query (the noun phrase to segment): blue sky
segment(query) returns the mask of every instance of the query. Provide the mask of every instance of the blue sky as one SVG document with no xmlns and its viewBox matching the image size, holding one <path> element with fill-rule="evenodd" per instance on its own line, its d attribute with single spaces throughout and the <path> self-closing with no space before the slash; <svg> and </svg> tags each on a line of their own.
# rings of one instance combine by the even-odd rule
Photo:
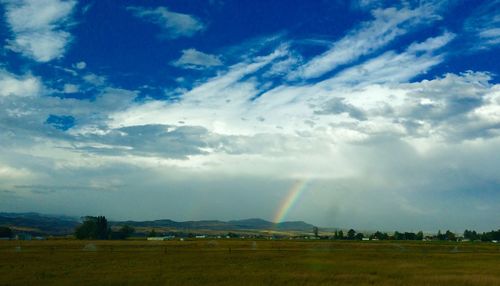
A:
<svg viewBox="0 0 500 286">
<path fill-rule="evenodd" d="M 34 211 L 74 215 L 103 214 L 115 219 L 233 219 L 253 217 L 273 219 L 296 181 L 307 181 L 306 187 L 284 219 L 303 220 L 319 225 L 373 229 L 489 229 L 498 227 L 497 213 L 500 208 L 500 64 L 500 1 L 159 1 L 119 1 L 1 0 L 0 7 L 1 20 L 0 93 L 0 211 Z"/>
</svg>

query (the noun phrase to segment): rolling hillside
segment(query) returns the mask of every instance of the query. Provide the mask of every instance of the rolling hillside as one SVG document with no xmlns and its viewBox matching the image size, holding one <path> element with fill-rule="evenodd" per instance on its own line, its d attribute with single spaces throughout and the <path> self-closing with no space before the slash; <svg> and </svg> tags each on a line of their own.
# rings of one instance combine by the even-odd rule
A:
<svg viewBox="0 0 500 286">
<path fill-rule="evenodd" d="M 147 221 L 109 221 L 110 226 L 118 227 L 124 225 L 145 228 L 168 228 L 186 231 L 202 230 L 225 231 L 258 230 L 257 231 L 265 230 L 286 231 L 301 231 L 310 232 L 314 226 L 302 221 L 293 221 L 277 223 L 255 218 L 250 219 L 223 221 L 213 220 L 187 221 L 179 222 L 167 219 Z M 77 218 L 65 216 L 47 215 L 29 212 L 31 213 L 0 213 L 0 226 L 8 226 L 16 230 L 34 234 L 49 235 L 61 235 L 72 234 L 75 228 L 81 221 Z"/>
</svg>

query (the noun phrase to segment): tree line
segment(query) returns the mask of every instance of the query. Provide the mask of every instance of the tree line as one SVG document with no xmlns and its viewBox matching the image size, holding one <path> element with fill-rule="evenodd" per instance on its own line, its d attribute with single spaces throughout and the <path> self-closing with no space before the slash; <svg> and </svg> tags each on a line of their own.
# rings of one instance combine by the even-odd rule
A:
<svg viewBox="0 0 500 286">
<path fill-rule="evenodd" d="M 365 236 L 365 234 L 361 232 L 357 232 L 353 229 L 350 229 L 346 234 L 341 230 L 335 232 L 333 239 L 346 240 L 362 240 L 363 238 L 367 238 L 371 240 L 424 240 L 424 235 L 422 231 L 416 233 L 412 232 L 402 232 L 396 231 L 391 235 L 385 232 L 377 231 L 369 235 Z M 452 232 L 447 231 L 448 234 Z"/>
<path fill-rule="evenodd" d="M 361 232 L 357 232 L 353 229 L 348 230 L 345 234 L 343 230 L 336 230 L 333 236 L 320 236 L 318 227 L 314 227 L 313 232 L 315 237 L 321 239 L 348 240 L 361 240 L 364 238 L 379 240 L 420 240 L 427 239 L 431 240 L 452 241 L 459 239 L 463 239 L 473 241 L 500 241 L 500 229 L 480 233 L 474 230 L 465 230 L 461 238 L 449 230 L 444 232 L 438 231 L 438 233 L 433 235 L 424 235 L 422 231 L 416 233 L 412 232 L 401 232 L 397 231 L 389 235 L 387 232 L 377 231 L 368 235 Z M 112 230 L 105 216 L 85 216 L 81 225 L 77 226 L 74 232 L 74 236 L 78 239 L 90 239 L 94 240 L 117 239 L 125 239 L 134 234 L 135 230 L 132 226 L 125 225 L 116 230 Z M 0 237 L 7 238 L 12 238 L 15 234 L 13 230 L 6 226 L 0 226 Z M 226 236 L 233 237 L 238 237 L 237 234 L 230 233 Z M 153 231 L 147 236 L 154 236 L 159 235 Z"/>
<path fill-rule="evenodd" d="M 484 232 L 480 234 L 473 230 L 465 230 L 463 236 L 466 239 L 468 239 L 472 241 L 478 240 L 485 241 L 491 241 L 495 240 L 496 241 L 500 241 L 500 229 L 496 231 L 493 230 L 489 232 Z"/>
<path fill-rule="evenodd" d="M 313 227 L 314 237 L 322 239 L 347 240 L 361 240 L 366 237 L 372 240 L 421 240 L 426 239 L 444 241 L 456 241 L 459 237 L 448 229 L 442 233 L 440 229 L 437 234 L 431 235 L 426 235 L 421 231 L 416 233 L 412 232 L 403 232 L 395 231 L 392 235 L 386 232 L 378 231 L 366 236 L 363 232 L 357 232 L 353 229 L 348 230 L 345 234 L 343 230 L 336 230 L 333 236 L 320 236 L 318 227 Z M 107 219 L 103 216 L 86 216 L 82 224 L 75 229 L 75 237 L 78 239 L 95 239 L 99 240 L 106 239 L 125 239 L 131 236 L 135 231 L 133 227 L 125 225 L 116 231 L 112 230 L 108 225 Z M 473 241 L 500 241 L 500 228 L 499 230 L 480 233 L 474 230 L 465 230 L 461 239 L 465 239 Z M 150 238 L 158 235 L 153 229 L 148 235 Z M 237 234 L 228 233 L 228 237 L 239 237 Z"/>
<path fill-rule="evenodd" d="M 95 240 L 118 239 L 125 239 L 131 236 L 135 232 L 134 228 L 127 225 L 122 226 L 119 230 L 115 231 L 109 227 L 107 219 L 103 216 L 85 216 L 82 224 L 77 227 L 74 234 L 77 239 L 90 239 Z"/>
<path fill-rule="evenodd" d="M 361 232 L 357 232 L 353 229 L 351 229 L 345 233 L 341 230 L 336 230 L 333 237 L 318 236 L 317 229 L 316 227 L 313 231 L 315 237 L 342 240 L 361 240 L 366 237 L 372 240 L 422 240 L 424 239 L 446 241 L 456 241 L 459 237 L 449 230 L 443 233 L 440 229 L 437 234 L 424 236 L 422 230 L 416 233 L 412 232 L 403 232 L 395 231 L 392 235 L 385 232 L 377 231 L 367 236 Z M 496 231 L 494 230 L 487 232 L 479 233 L 472 230 L 465 230 L 461 239 L 465 239 L 473 241 L 500 241 L 500 229 Z"/>
<path fill-rule="evenodd" d="M 9 238 L 13 236 L 13 231 L 8 227 L 0 226 L 0 237 L 5 238 Z"/>
</svg>

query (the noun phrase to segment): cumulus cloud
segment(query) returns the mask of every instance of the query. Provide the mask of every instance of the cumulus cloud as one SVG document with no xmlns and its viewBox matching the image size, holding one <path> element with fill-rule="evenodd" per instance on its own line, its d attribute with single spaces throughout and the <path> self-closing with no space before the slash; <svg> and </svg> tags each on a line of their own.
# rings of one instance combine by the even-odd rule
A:
<svg viewBox="0 0 500 286">
<path fill-rule="evenodd" d="M 200 126 L 215 134 L 233 136 L 235 140 L 244 140 L 262 134 L 282 136 L 322 138 L 330 136 L 338 137 L 333 142 L 366 141 L 373 137 L 388 135 L 410 140 L 423 137 L 445 140 L 468 140 L 473 133 L 473 138 L 482 137 L 481 132 L 470 130 L 465 134 L 456 131 L 463 130 L 468 121 L 467 117 L 484 105 L 484 97 L 494 91 L 489 74 L 479 73 L 449 74 L 433 80 L 426 80 L 410 84 L 404 82 L 442 61 L 441 56 L 433 56 L 433 51 L 443 46 L 435 44 L 436 37 L 413 45 L 400 54 L 390 52 L 344 71 L 330 79 L 306 86 L 279 86 L 263 92 L 258 82 L 238 80 L 266 68 L 285 52 L 279 51 L 258 61 L 234 66 L 226 73 L 213 78 L 185 93 L 177 103 L 150 102 L 138 105 L 111 115 L 109 125 L 118 128 L 148 124 L 164 124 L 177 125 L 181 122 L 186 125 Z"/>
<path fill-rule="evenodd" d="M 236 64 L 229 68 L 227 72 L 206 81 L 183 94 L 184 100 L 173 105 L 165 102 L 148 102 L 143 105 L 135 106 L 129 109 L 127 113 L 115 113 L 111 115 L 108 124 L 112 127 L 120 127 L 136 125 L 153 124 L 165 124 L 165 122 L 173 122 L 184 121 L 186 125 L 205 126 L 207 121 L 211 121 L 209 129 L 225 134 L 233 134 L 233 132 L 246 133 L 246 128 L 236 130 L 225 121 L 231 121 L 235 115 L 238 119 L 237 122 L 242 121 L 240 117 L 245 117 L 245 112 L 241 112 L 240 108 L 244 108 L 250 98 L 258 92 L 254 82 L 240 82 L 242 78 L 258 71 L 262 68 L 268 65 L 276 59 L 284 55 L 286 52 L 280 49 L 269 55 L 255 58 L 252 62 L 244 62 Z M 164 113 L 164 107 L 172 111 L 169 113 Z M 198 114 L 192 117 L 187 115 L 194 113 Z M 220 106 L 227 107 L 221 110 Z M 149 113 L 144 111 L 149 109 Z M 253 116 L 252 121 L 257 116 Z M 220 109 L 220 112 L 214 111 Z"/>
<path fill-rule="evenodd" d="M 461 226 L 466 222 L 481 228 L 495 223 L 497 206 L 500 202 L 498 174 L 500 170 L 500 88 L 491 73 L 472 71 L 429 77 L 425 73 L 447 60 L 446 47 L 459 36 L 447 31 L 389 50 L 381 50 L 397 37 L 439 18 L 427 1 L 422 6 L 379 9 L 373 12 L 374 20 L 360 25 L 332 44 L 330 50 L 309 60 L 280 38 L 265 43 L 266 49 L 250 41 L 237 51 L 249 50 L 237 63 L 225 67 L 220 57 L 188 48 L 174 64 L 186 68 L 222 67 L 214 77 L 197 79 L 192 86 L 173 89 L 177 97 L 175 101 L 140 99 L 138 91 L 122 89 L 111 86 L 112 77 L 85 72 L 86 64 L 73 64 L 75 75 L 70 82 L 60 81 L 56 89 L 31 74 L 18 75 L 2 70 L 0 76 L 0 161 L 0 209 L 12 209 L 13 194 L 23 197 L 23 206 L 30 210 L 60 209 L 60 205 L 71 205 L 65 211 L 71 214 L 99 212 L 99 205 L 106 205 L 110 215 L 121 219 L 124 207 L 135 211 L 136 218 L 156 218 L 160 216 L 182 219 L 204 219 L 208 213 L 220 218 L 234 218 L 235 208 L 241 217 L 260 215 L 269 219 L 295 180 L 307 180 L 309 187 L 288 219 L 304 219 L 317 224 L 368 228 L 374 225 L 393 228 L 423 227 L 428 229 Z M 193 35 L 203 29 L 203 25 L 190 16 L 159 9 L 128 8 L 137 16 L 162 25 L 170 38 Z M 83 92 L 88 84 L 98 90 L 91 100 L 50 96 L 50 91 Z M 83 206 L 74 191 L 85 192 L 87 205 Z M 137 208 L 136 201 L 147 203 L 148 208 Z M 360 1 L 371 7 L 379 5 L 373 1 Z M 464 209 L 475 210 L 474 215 L 462 214 Z M 218 200 L 206 200 L 206 194 L 214 195 Z M 290 75 L 307 81 L 290 81 Z M 234 200 L 248 203 L 235 206 Z M 124 203 L 115 208 L 117 198 Z M 276 49 L 265 54 L 272 44 Z"/>
<path fill-rule="evenodd" d="M 170 11 L 167 7 L 148 8 L 142 7 L 128 7 L 127 10 L 131 11 L 133 15 L 144 20 L 158 25 L 164 32 L 165 37 L 173 39 L 181 37 L 191 37 L 197 33 L 205 29 L 205 25 L 200 20 L 193 16 L 186 14 L 174 12 Z"/>
<path fill-rule="evenodd" d="M 385 84 L 395 84 L 404 82 L 424 72 L 443 61 L 443 56 L 436 52 L 454 38 L 452 34 L 446 33 L 444 35 L 428 39 L 420 43 L 414 43 L 405 51 L 398 53 L 390 51 L 360 64 L 346 69 L 329 79 L 308 85 L 296 86 L 280 85 L 269 90 L 251 76 L 260 73 L 273 65 L 289 54 L 286 48 L 281 47 L 268 56 L 232 66 L 227 73 L 223 73 L 183 93 L 178 103 L 151 102 L 132 107 L 125 112 L 111 114 L 110 126 L 118 127 L 149 124 L 175 124 L 182 121 L 185 125 L 202 126 L 215 133 L 229 135 L 254 135 L 259 133 L 310 134 L 310 121 L 317 129 L 324 128 L 333 132 L 348 132 L 352 138 L 364 138 L 364 132 L 351 128 L 332 128 L 332 124 L 342 125 L 345 115 L 348 115 L 347 122 L 352 119 L 362 120 L 366 119 L 365 113 L 366 105 L 355 105 L 343 99 L 351 101 L 354 95 L 365 102 L 376 100 L 374 96 L 363 98 L 358 90 L 367 89 L 367 93 L 380 93 L 393 94 Z M 373 125 L 370 129 L 385 128 L 402 131 L 403 126 L 399 124 L 391 124 L 391 117 L 382 124 L 368 123 Z M 381 97 L 374 109 L 381 113 L 393 108 L 387 102 L 392 102 L 390 98 Z M 394 93 L 404 93 L 404 90 L 394 88 Z M 380 122 L 381 118 L 375 118 L 374 122 Z M 330 113 L 337 116 L 325 116 Z M 244 76 L 247 81 L 240 81 Z"/>
<path fill-rule="evenodd" d="M 37 94 L 42 90 L 43 86 L 39 78 L 35 77 L 31 75 L 18 76 L 10 73 L 4 70 L 0 70 L 0 96 L 33 96 Z"/>
<path fill-rule="evenodd" d="M 44 175 L 27 180 L 23 188 L 15 188 L 15 181 L 2 181 L 0 187 L 20 195 L 30 192 L 25 202 L 36 196 L 35 210 L 41 211 L 40 202 L 47 208 L 62 201 L 72 202 L 75 191 L 85 192 L 91 201 L 111 200 L 117 196 L 133 201 L 145 195 L 143 190 L 148 189 L 148 197 L 166 198 L 161 207 L 176 211 L 179 202 L 190 201 L 197 210 L 205 210 L 217 216 L 232 217 L 235 210 L 229 206 L 213 210 L 213 205 L 200 199 L 203 193 L 215 191 L 229 201 L 248 197 L 249 207 L 239 207 L 241 216 L 260 210 L 264 217 L 273 217 L 272 208 L 277 205 L 294 179 L 310 179 L 310 187 L 289 218 L 306 219 L 326 225 L 346 224 L 367 227 L 376 220 L 385 221 L 377 226 L 408 228 L 416 226 L 434 229 L 439 224 L 431 219 L 435 215 L 445 215 L 440 204 L 428 199 L 449 192 L 464 192 L 473 188 L 477 192 L 492 192 L 493 186 L 479 184 L 486 180 L 493 182 L 500 167 L 497 154 L 500 119 L 497 115 L 500 104 L 499 86 L 491 83 L 491 76 L 486 73 L 447 74 L 439 78 L 411 83 L 383 82 L 366 85 L 335 85 L 323 82 L 302 86 L 279 86 L 254 100 L 249 100 L 261 91 L 258 82 L 243 79 L 270 66 L 287 52 L 280 50 L 266 57 L 239 64 L 187 92 L 179 102 L 166 104 L 160 101 L 134 102 L 135 92 L 110 88 L 91 103 L 69 99 L 48 98 L 30 104 L 55 114 L 72 114 L 83 122 L 61 135 L 39 132 L 33 148 L 23 148 L 22 144 L 9 145 L 22 139 L 22 131 L 10 129 L 0 135 L 11 155 L 1 154 L 7 166 L 14 161 Z M 447 227 L 480 220 L 486 227 L 491 211 L 484 211 L 473 218 L 449 219 L 442 223 Z M 470 201 L 471 207 L 495 205 L 495 199 Z M 201 213 L 187 214 L 179 219 L 198 219 L 207 214 Z M 22 121 L 38 121 L 33 115 L 22 115 Z M 121 217 L 120 210 L 111 208 L 109 215 Z M 390 216 L 395 211 L 405 219 L 395 220 Z M 310 211 L 318 208 L 324 210 L 324 217 Z M 166 211 L 161 215 L 175 218 L 175 212 Z M 148 205 L 156 211 L 158 206 L 152 200 Z M 50 176 L 55 184 L 48 183 L 46 176 Z M 77 207 L 67 212 L 84 211 Z M 11 110 L 14 106 L 3 106 L 4 110 Z M 137 216 L 148 217 L 143 211 Z M 369 198 L 370 204 L 359 198 Z M 476 171 L 486 168 L 487 172 Z"/>
<path fill-rule="evenodd" d="M 326 102 L 326 104 L 322 106 L 320 110 L 315 111 L 316 114 L 336 114 L 347 113 L 351 117 L 360 120 L 366 120 L 366 116 L 362 110 L 350 104 L 344 102 L 345 98 L 334 98 Z"/>
<path fill-rule="evenodd" d="M 144 156 L 158 156 L 171 158 L 186 159 L 188 155 L 196 155 L 205 153 L 202 148 L 207 147 L 207 137 L 208 133 L 206 129 L 200 127 L 186 126 L 174 127 L 166 125 L 142 125 L 119 128 L 110 130 L 104 134 L 91 133 L 78 137 L 78 150 L 85 150 L 93 153 L 115 155 L 134 154 Z"/>
<path fill-rule="evenodd" d="M 87 83 L 91 84 L 95 86 L 103 86 L 105 85 L 107 80 L 105 76 L 100 75 L 92 73 L 88 73 L 84 75 L 83 75 L 82 79 Z"/>
<path fill-rule="evenodd" d="M 138 93 L 105 87 L 92 101 L 50 96 L 50 87 L 42 88 L 40 83 L 40 88 L 30 91 L 32 96 L 0 96 L 0 107 L 4 112 L 0 113 L 0 139 L 4 146 L 17 146 L 25 148 L 39 139 L 47 142 L 62 140 L 62 145 L 77 140 L 69 132 L 76 132 L 83 134 L 99 128 L 104 128 L 102 121 L 107 117 L 107 113 L 114 110 L 120 110 L 132 103 Z M 79 125 L 66 132 L 60 130 L 68 130 L 76 121 Z M 51 126 L 63 128 L 55 129 Z M 15 93 L 19 93 L 18 87 Z"/>
<path fill-rule="evenodd" d="M 67 45 L 71 40 L 71 34 L 64 29 L 69 21 L 72 12 L 76 4 L 76 1 L 44 0 L 34 0 L 12 1 L 4 1 L 5 5 L 5 12 L 6 20 L 14 37 L 7 40 L 6 48 L 40 62 L 47 62 L 63 56 Z"/>
<path fill-rule="evenodd" d="M 430 127 L 432 132 L 451 140 L 464 140 L 480 138 L 485 138 L 498 135 L 499 122 L 498 118 L 486 116 L 486 117 L 477 116 L 486 110 L 495 109 L 498 103 L 495 103 L 495 99 L 498 95 L 498 86 L 490 85 L 491 76 L 487 73 L 475 72 L 477 73 L 467 72 L 460 75 L 448 74 L 442 78 L 431 81 L 424 81 L 420 83 L 416 89 L 413 84 L 409 84 L 410 94 L 414 101 L 413 105 L 405 107 L 401 114 L 411 120 L 426 124 Z"/>
<path fill-rule="evenodd" d="M 32 175 L 28 170 L 21 168 L 14 168 L 6 165 L 2 165 L 0 161 L 0 178 L 5 179 L 3 180 L 22 179 L 28 177 Z"/>
<path fill-rule="evenodd" d="M 172 65 L 188 69 L 202 69 L 219 66 L 223 64 L 219 56 L 204 53 L 191 48 L 192 49 L 187 49 L 182 51 L 182 56 L 178 59 L 172 63 Z"/>
</svg>

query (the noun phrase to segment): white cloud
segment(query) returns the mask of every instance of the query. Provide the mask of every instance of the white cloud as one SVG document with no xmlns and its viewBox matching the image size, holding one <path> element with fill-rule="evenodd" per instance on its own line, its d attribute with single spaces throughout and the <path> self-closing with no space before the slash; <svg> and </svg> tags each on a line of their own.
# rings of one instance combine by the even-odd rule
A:
<svg viewBox="0 0 500 286">
<path fill-rule="evenodd" d="M 75 67 L 80 70 L 85 69 L 87 65 L 86 62 L 82 61 L 77 63 L 76 62 Z"/>
<path fill-rule="evenodd" d="M 454 33 L 446 32 L 442 35 L 437 37 L 429 38 L 423 42 L 419 43 L 414 43 L 409 46 L 407 50 L 410 52 L 425 52 L 434 51 L 439 49 L 445 46 L 455 38 L 456 36 Z"/>
<path fill-rule="evenodd" d="M 311 182 L 300 203 L 289 216 L 322 225 L 413 227 L 437 227 L 431 217 L 448 217 L 446 228 L 465 221 L 491 224 L 496 216 L 500 166 L 500 85 L 492 83 L 492 75 L 481 72 L 449 73 L 436 78 L 408 82 L 447 59 L 444 47 L 456 37 L 450 31 L 392 51 L 384 51 L 368 57 L 373 51 L 426 17 L 404 15 L 415 10 L 405 9 L 379 10 L 375 21 L 385 23 L 374 46 L 367 44 L 359 31 L 373 27 L 366 23 L 331 46 L 336 47 L 348 39 L 362 51 L 346 56 L 346 63 L 356 62 L 355 66 L 333 63 L 338 72 L 326 79 L 297 84 L 283 79 L 304 60 L 286 44 L 266 56 L 256 57 L 251 43 L 242 48 L 250 51 L 242 61 L 220 71 L 212 78 L 198 80 L 193 88 L 178 88 L 179 101 L 137 100 L 138 91 L 113 88 L 103 75 L 83 73 L 79 84 L 79 62 L 73 66 L 75 77 L 63 88 L 68 93 L 89 85 L 97 86 L 100 92 L 93 101 L 37 95 L 47 91 L 39 78 L 27 74 L 19 76 L 5 71 L 0 72 L 0 128 L 0 193 L 0 209 L 13 208 L 4 190 L 18 194 L 28 194 L 21 205 L 31 210 L 58 209 L 64 205 L 69 213 L 100 212 L 99 205 L 113 206 L 117 198 L 123 202 L 119 208 L 107 207 L 109 216 L 124 216 L 123 208 L 137 210 L 136 218 L 185 216 L 179 219 L 206 219 L 206 212 L 222 218 L 234 218 L 234 214 L 270 217 L 294 180 L 303 179 Z M 184 52 L 178 64 L 198 66 L 215 66 L 220 58 L 191 49 Z M 75 117 L 76 126 L 67 131 L 57 130 L 44 123 L 50 114 Z M 471 205 L 484 205 L 492 211 L 462 215 L 470 200 L 455 199 L 473 192 L 487 195 L 474 197 Z M 85 207 L 71 190 L 86 191 Z M 136 200 L 148 199 L 148 209 L 133 207 Z M 186 204 L 204 213 L 186 212 Z M 446 203 L 435 198 L 448 191 Z M 244 205 L 233 205 L 236 200 L 248 202 Z M 188 77 L 178 81 L 187 87 Z M 451 207 L 455 216 L 444 215 Z M 206 200 L 207 193 L 217 199 Z M 27 172 L 38 175 L 29 178 Z"/>
<path fill-rule="evenodd" d="M 488 43 L 495 44 L 495 45 L 499 43 L 500 43 L 500 28 L 487 28 L 479 32 L 479 37 L 485 39 Z"/>
<path fill-rule="evenodd" d="M 468 35 L 473 43 L 473 49 L 479 50 L 482 49 L 489 49 L 500 44 L 500 18 L 499 14 L 500 10 L 500 0 L 495 0 L 493 1 L 487 1 L 476 9 L 472 15 L 472 16 L 467 19 L 464 24 L 464 30 Z"/>
<path fill-rule="evenodd" d="M 79 91 L 79 87 L 77 85 L 71 84 L 65 84 L 63 88 L 63 92 L 69 94 L 73 93 L 77 93 Z"/>
<path fill-rule="evenodd" d="M 25 0 L 21 1 L 6 1 L 5 13 L 7 22 L 13 34 L 13 39 L 8 39 L 6 47 L 11 50 L 22 54 L 39 62 L 47 62 L 63 56 L 67 45 L 71 40 L 71 34 L 64 30 L 64 26 L 68 21 L 76 2 L 72 1 L 46 0 Z"/>
<path fill-rule="evenodd" d="M 137 125 L 162 124 L 169 122 L 175 124 L 179 121 L 184 121 L 186 125 L 201 126 L 207 128 L 206 123 L 210 122 L 209 131 L 215 128 L 217 132 L 228 134 L 235 132 L 242 134 L 249 130 L 238 125 L 226 124 L 237 118 L 236 122 L 240 122 L 245 115 L 241 108 L 245 109 L 249 99 L 258 92 L 254 82 L 239 82 L 243 77 L 251 74 L 270 64 L 274 60 L 283 56 L 286 52 L 280 49 L 269 55 L 257 58 L 252 62 L 243 62 L 230 67 L 227 72 L 210 79 L 182 95 L 183 101 L 173 104 L 154 101 L 130 108 L 129 113 L 117 113 L 111 115 L 109 124 L 112 128 Z M 168 108 L 170 112 L 165 113 L 164 108 Z M 145 109 L 151 112 L 145 113 Z M 251 117 L 256 118 L 259 114 Z"/>
<path fill-rule="evenodd" d="M 66 135 L 29 131 L 29 137 L 37 137 L 35 141 L 25 140 L 18 124 L 11 130 L 5 125 L 15 119 L 0 113 L 0 132 L 0 153 L 7 166 L 18 164 L 3 171 L 13 179 L 4 180 L 0 187 L 18 194 L 27 194 L 23 206 L 36 195 L 35 207 L 65 200 L 72 206 L 72 211 L 83 211 L 71 199 L 75 191 L 86 191 L 87 200 L 119 197 L 127 202 L 144 196 L 144 188 L 155 201 L 164 196 L 171 199 L 161 205 L 147 204 L 155 210 L 153 217 L 174 217 L 176 213 L 169 211 L 185 200 L 230 219 L 236 210 L 229 204 L 219 213 L 201 200 L 200 192 L 208 192 L 219 200 L 228 197 L 232 200 L 248 196 L 262 198 L 269 206 L 249 199 L 249 206 L 238 206 L 238 214 L 254 214 L 256 210 L 263 216 L 285 196 L 291 180 L 308 179 L 311 183 L 300 204 L 289 216 L 324 225 L 343 223 L 362 226 L 368 214 L 374 215 L 390 227 L 426 226 L 436 227 L 435 222 L 426 221 L 429 209 L 439 214 L 441 205 L 427 198 L 437 196 L 441 193 L 470 188 L 477 192 L 488 192 L 488 186 L 483 187 L 473 182 L 494 181 L 500 169 L 498 154 L 499 119 L 497 115 L 500 104 L 499 86 L 490 83 L 490 75 L 483 73 L 448 74 L 440 78 L 410 83 L 383 83 L 355 86 L 335 85 L 331 82 L 299 86 L 279 86 L 251 102 L 252 97 L 261 92 L 258 81 L 248 79 L 283 58 L 288 52 L 280 50 L 269 56 L 242 63 L 186 92 L 178 104 L 150 101 L 146 103 L 132 102 L 138 93 L 110 88 L 92 102 L 48 97 L 20 98 L 12 105 L 1 105 L 4 111 L 20 105 L 32 110 L 32 114 L 19 115 L 22 122 L 44 121 L 43 113 L 72 114 L 81 122 Z M 30 170 L 39 176 L 17 184 L 20 173 L 15 170 Z M 334 211 L 337 221 L 315 216 L 318 203 L 321 207 L 321 213 Z M 402 219 L 391 220 L 395 209 Z M 109 214 L 124 215 L 111 207 Z M 473 202 L 485 204 L 491 203 L 491 199 Z M 195 216 L 180 219 L 199 219 Z M 147 215 L 141 211 L 136 216 Z M 363 203 L 368 196 L 370 203 Z M 322 115 L 314 112 L 322 109 Z M 447 226 L 455 222 L 449 219 Z"/>
<path fill-rule="evenodd" d="M 172 63 L 172 65 L 188 69 L 201 69 L 218 66 L 222 66 L 222 62 L 219 56 L 204 53 L 191 48 L 192 49 L 187 49 L 182 51 L 182 56 L 177 60 Z"/>
<path fill-rule="evenodd" d="M 166 7 L 158 7 L 154 9 L 142 7 L 128 7 L 127 9 L 132 12 L 135 16 L 143 19 L 146 21 L 151 22 L 159 26 L 163 29 L 165 37 L 174 39 L 181 37 L 190 37 L 199 32 L 205 29 L 205 25 L 199 20 L 193 16 L 187 14 L 172 12 Z"/>
<path fill-rule="evenodd" d="M 298 54 L 294 53 L 290 53 L 281 60 L 274 62 L 269 69 L 269 70 L 264 73 L 264 76 L 269 77 L 278 76 L 282 76 L 280 77 L 286 76 L 289 72 L 294 70 L 302 61 L 302 57 Z"/>
<path fill-rule="evenodd" d="M 409 46 L 406 51 L 399 54 L 393 51 L 386 52 L 379 56 L 368 60 L 358 65 L 344 69 L 329 80 L 324 81 L 325 84 L 334 85 L 348 85 L 353 86 L 370 85 L 376 83 L 394 83 L 407 81 L 418 75 L 426 72 L 427 70 L 443 61 L 443 55 L 439 54 L 436 55 L 435 52 L 450 42 L 455 36 L 450 33 L 444 33 L 443 35 L 428 39 L 421 43 L 414 43 Z"/>
<path fill-rule="evenodd" d="M 306 147 L 299 144 L 296 150 L 290 142 L 299 143 L 306 137 L 309 146 L 316 139 L 332 145 L 366 142 L 379 136 L 392 136 L 412 142 L 424 138 L 428 140 L 460 141 L 483 137 L 495 131 L 495 121 L 488 124 L 470 124 L 470 116 L 477 113 L 494 121 L 491 115 L 496 109 L 497 102 L 489 99 L 490 105 L 485 106 L 483 100 L 495 89 L 489 84 L 490 76 L 480 73 L 450 74 L 438 79 L 407 84 L 406 81 L 441 61 L 441 57 L 432 55 L 433 49 L 439 49 L 444 43 L 436 45 L 441 36 L 410 46 L 409 50 L 399 54 L 390 52 L 352 68 L 330 79 L 314 84 L 303 86 L 280 86 L 263 93 L 257 81 L 248 80 L 241 83 L 239 79 L 260 71 L 286 52 L 280 51 L 262 61 L 233 66 L 227 74 L 222 74 L 186 92 L 178 103 L 147 102 L 112 114 L 109 126 L 113 128 L 151 124 L 162 124 L 172 126 L 182 125 L 204 127 L 213 142 L 209 145 L 211 152 L 250 152 L 248 146 L 256 146 L 263 153 L 280 150 L 285 154 Z M 251 101 L 258 93 L 262 93 L 257 99 Z M 265 140 L 267 144 L 254 142 Z M 365 70 L 360 75 L 358 70 Z"/>
<path fill-rule="evenodd" d="M 0 178 L 5 179 L 3 180 L 20 179 L 24 179 L 33 175 L 26 169 L 19 169 L 4 165 L 0 162 Z"/>
<path fill-rule="evenodd" d="M 355 9 L 366 10 L 374 9 L 375 8 L 379 8 L 384 5 L 384 1 L 376 0 L 353 0 L 355 1 L 351 1 L 351 7 Z"/>
<path fill-rule="evenodd" d="M 38 94 L 43 88 L 42 84 L 38 78 L 30 75 L 21 76 L 17 76 L 7 72 L 3 70 L 0 70 L 0 96 L 33 96 Z"/>
<path fill-rule="evenodd" d="M 93 73 L 89 73 L 87 74 L 86 74 L 82 77 L 84 81 L 90 84 L 97 86 L 102 86 L 106 84 L 106 80 L 107 80 L 105 76 L 99 75 Z"/>
<path fill-rule="evenodd" d="M 372 11 L 373 21 L 363 23 L 334 44 L 329 50 L 307 62 L 295 72 L 290 74 L 290 79 L 301 78 L 315 78 L 335 69 L 340 66 L 351 62 L 362 56 L 370 54 L 388 44 L 399 36 L 405 34 L 419 25 L 431 23 L 441 18 L 434 11 L 435 7 L 431 5 L 422 5 L 415 9 L 411 9 L 406 7 L 399 9 L 394 8 L 378 9 Z"/>
</svg>

